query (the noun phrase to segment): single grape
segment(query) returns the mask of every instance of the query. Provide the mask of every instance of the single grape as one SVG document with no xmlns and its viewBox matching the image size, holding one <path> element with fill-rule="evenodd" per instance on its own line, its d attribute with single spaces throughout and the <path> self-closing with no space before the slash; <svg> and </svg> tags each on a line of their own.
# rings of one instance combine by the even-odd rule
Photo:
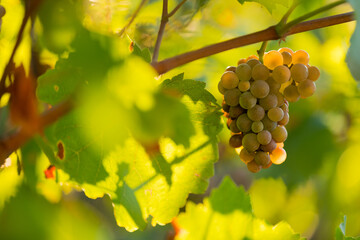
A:
<svg viewBox="0 0 360 240">
<path fill-rule="evenodd" d="M 309 67 L 308 68 L 308 79 L 313 80 L 311 81 L 316 81 L 320 76 L 320 70 L 315 66 L 311 66 Z"/>
<path fill-rule="evenodd" d="M 1 18 L 6 14 L 6 10 L 1 4 L 0 6 L 0 18 Z"/>
<path fill-rule="evenodd" d="M 242 92 L 244 92 L 250 89 L 250 82 L 248 81 L 240 81 L 238 85 L 238 89 Z"/>
<path fill-rule="evenodd" d="M 261 166 L 267 166 L 271 160 L 270 161 L 270 157 L 268 153 L 261 151 L 257 151 L 255 155 L 254 159 L 257 164 Z"/>
<path fill-rule="evenodd" d="M 239 80 L 235 73 L 231 71 L 225 71 L 221 77 L 221 81 L 222 85 L 225 89 L 233 89 L 237 87 L 239 82 Z"/>
<path fill-rule="evenodd" d="M 270 92 L 275 94 L 279 92 L 281 85 L 281 84 L 276 81 L 271 77 L 270 77 L 265 81 L 268 83 L 270 90 Z"/>
<path fill-rule="evenodd" d="M 236 71 L 236 67 L 234 66 L 228 66 L 225 70 L 225 71 L 229 71 L 234 72 Z"/>
<path fill-rule="evenodd" d="M 248 117 L 246 113 L 245 113 L 241 115 L 240 115 L 237 120 L 236 123 L 237 127 L 241 132 L 245 133 L 250 131 L 251 129 L 252 122 Z"/>
<path fill-rule="evenodd" d="M 238 105 L 236 106 L 231 106 L 229 109 L 229 114 L 230 118 L 236 118 L 238 117 L 246 111 Z"/>
<path fill-rule="evenodd" d="M 226 89 L 222 86 L 222 82 L 220 81 L 219 80 L 218 87 L 218 91 L 223 95 L 224 95 L 227 89 Z"/>
<path fill-rule="evenodd" d="M 254 55 L 250 55 L 246 60 L 249 61 L 251 59 L 259 60 L 258 56 Z"/>
<path fill-rule="evenodd" d="M 254 107 L 250 108 L 247 112 L 247 114 L 250 120 L 254 121 L 258 121 L 262 120 L 265 115 L 265 110 L 259 105 L 255 105 Z"/>
<path fill-rule="evenodd" d="M 283 58 L 283 64 L 288 65 L 286 66 L 290 66 L 292 62 L 292 57 L 291 53 L 285 51 L 281 53 Z"/>
<path fill-rule="evenodd" d="M 260 121 L 256 121 L 252 123 L 251 129 L 254 133 L 258 133 L 262 131 L 264 127 L 263 123 Z"/>
<path fill-rule="evenodd" d="M 257 99 L 249 92 L 245 92 L 240 95 L 239 102 L 240 106 L 245 109 L 249 109 L 256 105 Z"/>
<path fill-rule="evenodd" d="M 295 85 L 291 85 L 287 87 L 286 87 L 284 91 L 284 96 L 287 101 L 291 102 L 295 102 L 299 100 L 300 96 L 299 92 L 298 91 L 296 86 Z"/>
<path fill-rule="evenodd" d="M 266 130 L 270 131 L 270 132 L 274 130 L 276 128 L 277 124 L 276 122 L 270 120 L 266 114 L 262 120 L 261 120 L 263 123 L 265 131 Z"/>
<path fill-rule="evenodd" d="M 278 125 L 272 132 L 271 130 L 272 137 L 274 140 L 274 141 L 278 143 L 283 142 L 287 139 L 288 134 L 286 128 L 283 126 Z"/>
<path fill-rule="evenodd" d="M 254 97 L 258 98 L 262 98 L 266 97 L 269 93 L 270 89 L 268 83 L 266 81 L 262 80 L 257 80 L 253 82 L 250 87 L 250 91 Z"/>
<path fill-rule="evenodd" d="M 245 63 L 248 61 L 244 58 L 240 59 L 237 63 L 237 65 L 244 63 Z"/>
<path fill-rule="evenodd" d="M 269 143 L 265 145 L 261 145 L 260 149 L 264 151 L 264 152 L 268 152 L 270 153 L 275 149 L 276 149 L 277 146 L 274 140 L 272 138 L 270 142 L 271 143 Z"/>
<path fill-rule="evenodd" d="M 277 100 L 278 104 L 277 102 L 277 107 L 279 107 L 284 104 L 284 99 L 285 101 L 284 96 L 284 95 L 279 92 L 276 94 Z"/>
<path fill-rule="evenodd" d="M 281 120 L 284 116 L 284 113 L 282 109 L 278 107 L 276 107 L 271 109 L 270 109 L 267 114 L 268 118 L 272 121 L 277 122 Z"/>
<path fill-rule="evenodd" d="M 278 66 L 283 65 L 283 58 L 281 53 L 275 50 L 272 50 L 264 54 L 263 61 L 265 66 L 266 66 L 271 70 L 272 70 Z"/>
<path fill-rule="evenodd" d="M 236 71 L 235 72 L 237 76 L 240 81 L 249 81 L 251 78 L 252 71 L 250 66 L 244 62 L 236 67 Z"/>
<path fill-rule="evenodd" d="M 259 104 L 264 110 L 268 110 L 277 106 L 278 102 L 277 96 L 275 94 L 269 93 L 271 94 L 268 94 L 265 98 L 259 99 Z"/>
<path fill-rule="evenodd" d="M 243 149 L 241 150 L 239 155 L 241 160 L 245 163 L 248 163 L 252 161 L 253 159 L 254 161 L 255 153 L 253 152 L 248 152 L 245 148 L 241 148 Z"/>
<path fill-rule="evenodd" d="M 261 166 L 258 165 L 255 161 L 254 159 L 253 161 L 249 162 L 248 164 L 247 162 L 247 167 L 250 172 L 255 173 L 259 172 L 261 170 Z"/>
<path fill-rule="evenodd" d="M 241 132 L 237 126 L 237 119 L 233 120 L 230 122 L 229 128 L 231 132 L 235 133 L 239 133 Z"/>
<path fill-rule="evenodd" d="M 284 149 L 280 147 L 281 148 L 277 148 L 271 152 L 270 157 L 271 162 L 278 165 L 283 163 L 286 159 L 287 155 L 285 150 Z"/>
<path fill-rule="evenodd" d="M 268 79 L 268 78 L 270 74 L 269 70 L 265 65 L 261 64 L 256 64 L 252 69 L 252 78 L 255 80 L 264 80 Z"/>
<path fill-rule="evenodd" d="M 259 141 L 258 143 L 256 134 L 252 133 L 249 133 L 245 135 L 242 140 L 242 144 L 245 149 L 250 152 L 253 152 L 257 150 L 260 146 Z"/>
<path fill-rule="evenodd" d="M 302 50 L 299 50 L 295 52 L 294 53 L 292 56 L 292 60 L 293 64 L 301 63 L 302 64 L 307 65 L 309 62 L 309 55 L 306 51 Z"/>
<path fill-rule="evenodd" d="M 230 106 L 229 105 L 225 103 L 225 101 L 222 102 L 222 107 L 223 111 L 228 113 L 230 109 Z"/>
<path fill-rule="evenodd" d="M 234 148 L 238 148 L 242 146 L 242 138 L 243 138 L 242 134 L 235 134 L 237 135 L 232 135 L 229 140 L 229 145 Z"/>
<path fill-rule="evenodd" d="M 292 55 L 294 53 L 293 50 L 287 47 L 282 47 L 284 48 L 281 48 L 278 50 L 280 53 L 287 52 L 291 54 Z"/>
<path fill-rule="evenodd" d="M 289 120 L 289 113 L 288 112 L 284 112 L 284 117 L 279 121 L 278 122 L 279 125 L 283 125 L 284 126 L 288 124 Z"/>
<path fill-rule="evenodd" d="M 291 76 L 296 82 L 300 82 L 307 79 L 308 75 L 308 71 L 307 67 L 303 64 L 299 63 L 295 64 L 294 64 L 291 69 Z"/>
<path fill-rule="evenodd" d="M 299 93 L 301 98 L 306 98 L 312 96 L 316 90 L 316 87 L 315 82 L 309 79 L 306 80 L 301 82 L 300 82 L 297 87 Z"/>
<path fill-rule="evenodd" d="M 224 99 L 227 104 L 231 106 L 235 106 L 239 104 L 239 100 L 241 93 L 239 89 L 237 88 L 233 89 L 231 89 L 226 91 L 224 95 Z"/>
<path fill-rule="evenodd" d="M 260 64 L 260 61 L 256 59 L 249 59 L 247 62 L 247 63 L 252 69 L 255 65 Z"/>
<path fill-rule="evenodd" d="M 281 84 L 286 82 L 290 80 L 291 74 L 291 73 L 288 67 L 284 66 L 285 65 L 280 65 L 275 68 L 272 73 L 272 78 L 276 81 Z"/>
<path fill-rule="evenodd" d="M 257 138 L 258 142 L 262 145 L 266 145 L 269 144 L 272 139 L 272 137 L 271 133 L 267 130 L 263 130 L 261 131 L 257 134 Z"/>
</svg>

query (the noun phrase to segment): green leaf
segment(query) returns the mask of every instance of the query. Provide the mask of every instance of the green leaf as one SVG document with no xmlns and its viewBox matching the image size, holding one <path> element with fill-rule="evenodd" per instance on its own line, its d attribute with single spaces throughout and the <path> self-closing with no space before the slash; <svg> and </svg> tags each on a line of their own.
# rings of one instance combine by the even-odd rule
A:
<svg viewBox="0 0 360 240">
<path fill-rule="evenodd" d="M 256 2 L 262 5 L 267 8 L 267 9 L 271 14 L 274 9 L 275 9 L 277 4 L 287 7 L 289 6 L 290 1 L 288 0 L 275 0 L 271 1 L 265 0 L 238 0 L 239 3 L 244 4 L 246 2 Z"/>
<path fill-rule="evenodd" d="M 249 195 L 245 191 L 242 186 L 237 187 L 229 177 L 225 177 L 219 187 L 212 192 L 209 198 L 205 198 L 202 204 L 195 205 L 194 203 L 190 202 L 187 204 L 185 213 L 180 214 L 178 218 L 180 233 L 176 239 L 201 239 L 208 240 L 215 239 L 219 240 L 251 239 L 257 240 L 264 239 L 301 239 L 299 234 L 295 234 L 289 225 L 285 222 L 281 222 L 274 226 L 269 225 L 262 220 L 255 218 L 252 214 Z"/>
<path fill-rule="evenodd" d="M 145 61 L 149 63 L 151 62 L 151 54 L 149 49 L 147 48 L 145 48 L 141 49 L 139 45 L 137 43 L 133 42 L 133 48 L 134 46 L 133 53 L 133 54 L 140 57 Z"/>
<path fill-rule="evenodd" d="M 360 238 L 360 237 L 346 237 L 346 226 L 347 216 L 345 215 L 343 219 L 343 222 L 340 223 L 339 227 L 336 228 L 335 237 L 336 240 L 359 240 Z"/>
<path fill-rule="evenodd" d="M 351 44 L 348 50 L 346 58 L 346 61 L 352 75 L 357 81 L 360 81 L 360 57 L 358 53 L 358 49 L 360 49 L 360 23 L 359 25 L 360 17 L 360 2 L 356 0 L 348 0 L 348 1 L 352 6 L 355 11 L 356 28 L 351 38 L 350 43 Z"/>
</svg>

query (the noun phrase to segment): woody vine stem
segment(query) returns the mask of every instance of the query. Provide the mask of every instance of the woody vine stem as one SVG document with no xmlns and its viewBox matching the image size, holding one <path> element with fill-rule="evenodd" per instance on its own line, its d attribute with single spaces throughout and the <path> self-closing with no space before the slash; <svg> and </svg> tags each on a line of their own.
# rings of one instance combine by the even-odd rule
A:
<svg viewBox="0 0 360 240">
<path fill-rule="evenodd" d="M 163 60 L 159 62 L 157 61 L 161 43 L 165 28 L 167 22 L 186 1 L 184 0 L 169 13 L 167 9 L 167 0 L 163 0 L 163 14 L 153 55 L 153 60 L 151 64 L 158 73 L 161 74 L 184 64 L 222 52 L 235 48 L 265 41 L 272 40 L 284 39 L 286 36 L 348 22 L 354 20 L 354 13 L 352 12 L 326 17 L 304 22 L 303 21 L 319 13 L 344 3 L 344 1 L 338 1 L 309 13 L 303 16 L 281 26 L 279 31 L 279 25 L 272 26 L 261 31 L 245 35 L 232 39 L 214 44 L 205 47 Z M 28 132 L 21 129 L 9 136 L 5 136 L 0 139 L 0 166 L 4 163 L 6 158 L 25 143 L 38 132 Z M 65 115 L 74 108 L 72 99 L 69 99 L 43 112 L 40 117 L 40 129 L 52 124 Z M 16 42 L 21 42 L 23 29 L 20 28 Z M 24 25 L 29 18 L 29 13 L 26 13 L 23 19 Z M 133 16 L 138 14 L 145 1 L 142 1 L 142 5 L 138 8 Z M 17 49 L 16 44 L 12 52 L 14 55 Z M 9 75 L 7 67 L 3 75 Z M 3 93 L 4 89 L 0 88 L 0 97 Z M 128 28 L 132 21 L 130 21 L 124 28 Z M 12 56 L 9 61 L 9 65 L 12 61 Z M 41 2 L 39 0 L 35 2 Z"/>
</svg>

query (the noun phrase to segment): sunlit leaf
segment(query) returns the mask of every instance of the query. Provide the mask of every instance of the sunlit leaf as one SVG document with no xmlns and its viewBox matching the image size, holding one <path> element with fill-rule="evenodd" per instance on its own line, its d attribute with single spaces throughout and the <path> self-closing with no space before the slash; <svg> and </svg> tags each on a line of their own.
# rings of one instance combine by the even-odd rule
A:
<svg viewBox="0 0 360 240">
<path fill-rule="evenodd" d="M 264 0 L 238 0 L 239 3 L 244 4 L 246 2 L 256 2 L 262 5 L 267 8 L 267 9 L 271 14 L 274 9 L 275 9 L 277 4 L 279 4 L 283 6 L 288 7 L 290 1 L 288 0 L 276 0 L 272 1 Z"/>
</svg>

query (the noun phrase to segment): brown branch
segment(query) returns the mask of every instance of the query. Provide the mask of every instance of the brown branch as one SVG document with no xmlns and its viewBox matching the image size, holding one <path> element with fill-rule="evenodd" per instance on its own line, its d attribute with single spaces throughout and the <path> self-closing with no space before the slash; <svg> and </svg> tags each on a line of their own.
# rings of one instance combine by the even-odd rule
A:
<svg viewBox="0 0 360 240">
<path fill-rule="evenodd" d="M 129 21 L 121 30 L 121 31 L 117 34 L 120 38 L 126 30 L 127 29 L 128 29 L 139 13 L 141 9 L 145 4 L 148 0 L 142 0 L 140 4 L 138 6 L 134 13 L 132 15 Z"/>
<path fill-rule="evenodd" d="M 168 19 L 169 18 L 175 14 L 180 8 L 187 0 L 184 0 L 178 4 L 168 15 Z"/>
<path fill-rule="evenodd" d="M 38 133 L 38 129 L 43 129 L 47 126 L 55 122 L 60 118 L 68 113 L 73 107 L 73 103 L 71 100 L 67 100 L 52 108 L 44 112 L 40 117 L 39 124 L 39 128 L 35 127 L 30 132 L 29 129 L 20 128 L 17 132 L 0 140 L 0 167 L 10 155 L 10 154 L 16 150 L 24 144 L 33 136 Z"/>
<path fill-rule="evenodd" d="M 352 12 L 322 18 L 308 21 L 300 23 L 290 28 L 289 31 L 284 34 L 284 36 L 279 36 L 276 31 L 274 26 L 268 28 L 264 30 L 246 35 L 211 45 L 192 51 L 173 57 L 163 60 L 159 62 L 153 62 L 152 65 L 159 74 L 165 73 L 166 72 L 177 67 L 196 60 L 216 54 L 222 52 L 232 49 L 244 46 L 269 40 L 277 40 L 289 35 L 326 27 L 335 25 L 355 20 L 354 19 L 354 13 Z"/>
</svg>

